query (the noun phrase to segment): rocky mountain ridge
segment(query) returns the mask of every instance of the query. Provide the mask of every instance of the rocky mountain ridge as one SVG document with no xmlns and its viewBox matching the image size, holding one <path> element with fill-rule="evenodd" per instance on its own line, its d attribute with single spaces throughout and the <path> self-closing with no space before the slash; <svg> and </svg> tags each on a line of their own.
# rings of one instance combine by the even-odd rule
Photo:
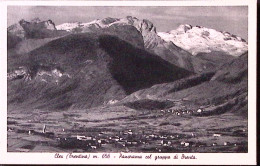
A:
<svg viewBox="0 0 260 166">
<path fill-rule="evenodd" d="M 108 17 L 103 19 L 99 19 L 86 23 L 77 22 L 71 23 L 65 23 L 56 26 L 51 20 L 45 21 L 40 21 L 40 19 L 35 19 L 30 22 L 21 20 L 20 23 L 9 27 L 8 32 L 9 36 L 8 41 L 10 48 L 19 47 L 15 49 L 17 53 L 22 52 L 29 51 L 53 39 L 50 38 L 77 33 L 83 33 L 94 32 L 104 28 L 115 27 L 125 25 L 133 26 L 142 36 L 144 44 L 144 48 L 148 51 L 159 56 L 165 60 L 173 64 L 192 72 L 198 73 L 215 70 L 219 64 L 219 60 L 226 63 L 226 58 L 231 59 L 230 55 L 239 56 L 239 53 L 243 53 L 247 51 L 247 43 L 242 39 L 226 32 L 224 33 L 202 27 L 193 27 L 189 25 L 181 25 L 177 30 L 173 30 L 168 33 L 157 33 L 156 28 L 150 20 L 142 19 L 143 20 L 130 16 L 123 18 L 114 18 Z M 221 37 L 216 38 L 211 34 L 224 34 L 225 38 L 220 40 Z M 34 42 L 28 40 L 23 40 L 22 36 L 27 36 L 28 39 L 38 40 Z M 195 33 L 192 29 L 199 29 Z M 189 39 L 184 37 L 188 35 Z M 204 29 L 202 33 L 200 29 Z M 192 33 L 193 37 L 189 37 Z M 233 44 L 232 46 L 226 42 Z"/>
<path fill-rule="evenodd" d="M 212 29 L 204 27 L 198 26 L 193 26 L 186 24 L 184 25 L 180 25 L 176 30 L 172 30 L 169 32 L 159 32 L 158 34 L 163 40 L 172 42 L 185 50 L 189 51 L 192 55 L 196 55 L 199 53 L 209 53 L 213 51 L 219 51 L 224 52 L 233 56 L 239 56 L 246 52 L 248 50 L 248 46 L 246 41 L 240 37 L 237 36 L 229 33 L 230 32 L 222 32 Z"/>
<path fill-rule="evenodd" d="M 220 62 L 225 64 L 226 60 L 232 59 L 232 56 L 236 57 L 246 52 L 247 50 L 247 43 L 241 38 L 231 34 L 227 32 L 219 32 L 215 30 L 197 26 L 193 27 L 190 25 L 181 25 L 175 30 L 170 31 L 169 33 L 161 32 L 157 32 L 155 26 L 148 20 L 141 20 L 135 17 L 129 16 L 128 17 L 119 19 L 113 18 L 107 18 L 99 20 L 95 20 L 91 22 L 87 23 L 80 23 L 70 24 L 66 23 L 57 26 L 57 29 L 70 31 L 75 31 L 75 29 L 80 29 L 79 32 L 85 32 L 89 31 L 89 27 L 96 27 L 101 28 L 118 25 L 132 25 L 142 34 L 145 48 L 149 51 L 156 54 L 167 61 L 173 64 L 186 69 L 193 72 L 198 73 L 215 70 Z M 199 55 L 197 56 L 191 56 L 193 55 Z"/>
<path fill-rule="evenodd" d="M 149 39 L 156 36 L 156 29 L 154 25 L 148 20 L 142 19 L 144 20 L 140 20 L 135 17 L 129 16 L 126 17 L 121 19 L 108 17 L 103 19 L 91 21 L 92 22 L 84 23 L 79 22 L 71 23 L 64 23 L 60 25 L 57 26 L 57 30 L 65 30 L 69 32 L 76 32 L 74 31 L 82 32 L 82 33 L 91 31 L 91 28 L 93 31 L 93 28 L 106 28 L 112 26 L 119 25 L 117 24 L 124 25 L 131 25 L 135 27 L 142 35 L 144 40 L 145 46 L 149 48 L 152 44 Z"/>
<path fill-rule="evenodd" d="M 69 23 L 64 23 L 56 26 L 53 21 L 49 20 L 45 21 L 41 21 L 38 17 L 30 21 L 20 20 L 19 23 L 9 26 L 7 30 L 9 34 L 15 36 L 19 38 L 40 38 L 53 37 L 51 31 L 58 32 L 66 34 L 65 32 L 72 33 L 81 33 L 93 31 L 93 30 L 102 28 L 106 28 L 110 26 L 121 25 L 132 25 L 142 34 L 146 49 L 153 49 L 159 45 L 168 45 L 172 42 L 176 46 L 181 48 L 189 52 L 193 55 L 196 55 L 200 53 L 209 53 L 213 51 L 219 51 L 234 56 L 239 56 L 246 52 L 248 48 L 247 42 L 242 38 L 232 34 L 228 32 L 222 32 L 212 29 L 204 27 L 198 26 L 192 26 L 188 24 L 184 24 L 179 26 L 176 30 L 172 30 L 168 32 L 157 32 L 155 27 L 151 21 L 144 19 L 141 20 L 135 17 L 128 16 L 124 18 L 116 18 L 106 17 L 108 18 L 94 20 L 90 22 L 84 23 L 79 22 Z"/>
<path fill-rule="evenodd" d="M 248 48 L 247 43 L 244 39 L 228 32 L 222 32 L 212 29 L 200 26 L 193 26 L 186 24 L 180 25 L 176 30 L 172 30 L 169 32 L 156 32 L 156 27 L 148 20 L 140 20 L 135 17 L 127 16 L 129 17 L 119 19 L 113 18 L 107 18 L 100 20 L 95 20 L 91 22 L 87 23 L 78 23 L 80 22 L 72 23 L 65 23 L 57 26 L 57 29 L 61 30 L 72 31 L 78 28 L 84 32 L 88 28 L 95 25 L 100 28 L 107 27 L 114 24 L 127 24 L 132 25 L 138 29 L 142 33 L 144 40 L 146 48 L 153 48 L 157 45 L 166 42 L 172 42 L 179 47 L 189 52 L 193 55 L 197 55 L 199 53 L 209 53 L 212 51 L 220 51 L 224 52 L 233 56 L 239 56 L 246 52 Z"/>
</svg>

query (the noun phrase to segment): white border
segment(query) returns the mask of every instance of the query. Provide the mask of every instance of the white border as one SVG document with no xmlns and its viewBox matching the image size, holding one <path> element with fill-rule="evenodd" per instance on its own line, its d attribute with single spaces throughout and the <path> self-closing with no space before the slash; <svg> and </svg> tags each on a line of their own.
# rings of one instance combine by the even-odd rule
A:
<svg viewBox="0 0 260 166">
<path fill-rule="evenodd" d="M 242 0 L 224 0 L 222 1 L 119 1 L 43 1 L 5 1 L 0 2 L 0 12 L 1 10 L 0 18 L 1 22 L 0 27 L 0 34 L 1 38 L 0 43 L 1 58 L 0 77 L 1 93 L 2 91 L 0 109 L 1 113 L 0 128 L 1 137 L 0 138 L 0 164 L 35 164 L 39 163 L 44 164 L 145 164 L 149 165 L 156 164 L 215 164 L 219 165 L 223 164 L 227 165 L 232 164 L 247 165 L 256 164 L 256 31 L 256 0 L 250 0 L 246 1 Z M 249 83 L 248 90 L 248 148 L 248 153 L 192 153 L 198 158 L 195 160 L 162 160 L 128 159 L 101 159 L 101 154 L 99 152 L 100 159 L 54 159 L 54 153 L 13 153 L 7 152 L 7 83 L 6 77 L 7 65 L 7 18 L 7 5 L 18 5 L 25 6 L 29 5 L 38 6 L 40 5 L 45 6 L 242 6 L 248 6 L 248 36 L 249 54 L 248 59 L 249 67 L 248 71 L 249 75 L 248 79 Z M 111 153 L 111 156 L 119 156 L 119 153 Z M 178 153 L 167 153 L 172 156 Z M 141 153 L 144 157 L 147 153 Z M 68 153 L 62 153 L 65 155 Z M 160 153 L 162 156 L 164 153 Z M 183 153 L 179 153 L 180 156 Z M 186 155 L 192 155 L 190 153 Z"/>
</svg>

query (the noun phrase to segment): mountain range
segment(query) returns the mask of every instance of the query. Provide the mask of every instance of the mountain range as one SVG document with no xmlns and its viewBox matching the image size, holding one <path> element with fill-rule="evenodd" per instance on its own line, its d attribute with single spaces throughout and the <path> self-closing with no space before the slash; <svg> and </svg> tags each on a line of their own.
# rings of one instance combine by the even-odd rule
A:
<svg viewBox="0 0 260 166">
<path fill-rule="evenodd" d="M 214 105 L 216 110 L 223 107 L 227 111 L 246 112 L 243 107 L 236 108 L 240 105 L 246 106 L 247 102 L 247 42 L 243 39 L 227 32 L 221 32 L 200 26 L 180 25 L 177 29 L 166 32 L 157 32 L 156 28 L 151 21 L 130 16 L 124 18 L 106 18 L 86 23 L 75 22 L 56 25 L 51 20 L 43 21 L 36 19 L 29 21 L 22 20 L 7 28 L 8 36 L 8 104 L 12 106 L 37 109 L 80 109 L 97 107 L 112 100 L 124 103 L 147 99 L 152 100 L 171 99 L 184 99 L 189 101 L 189 107 L 197 107 L 201 105 Z"/>
<path fill-rule="evenodd" d="M 248 93 L 248 61 L 247 42 L 241 38 L 226 32 L 220 32 L 216 30 L 199 26 L 181 25 L 177 29 L 166 32 L 157 32 L 155 25 L 149 20 L 129 16 L 124 18 L 105 18 L 86 23 L 73 22 L 57 25 L 51 20 L 42 21 L 37 18 L 30 21 L 22 20 L 7 28 L 7 148 L 8 152 L 96 152 L 109 153 L 113 152 L 186 153 L 193 153 L 204 152 L 209 153 L 224 152 L 248 153 Z"/>
</svg>

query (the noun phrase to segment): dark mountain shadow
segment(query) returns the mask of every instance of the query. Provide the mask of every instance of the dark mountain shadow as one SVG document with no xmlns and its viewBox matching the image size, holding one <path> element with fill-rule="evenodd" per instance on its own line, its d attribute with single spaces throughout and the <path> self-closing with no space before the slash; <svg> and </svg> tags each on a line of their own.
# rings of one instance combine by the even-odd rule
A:
<svg viewBox="0 0 260 166">
<path fill-rule="evenodd" d="M 174 66 L 157 56 L 149 53 L 140 47 L 143 43 L 138 36 L 141 34 L 130 27 L 127 32 L 125 27 L 120 34 L 122 35 L 120 40 L 117 36 L 112 35 L 108 35 L 107 30 L 104 34 L 102 31 L 90 33 L 73 34 L 51 41 L 40 47 L 17 59 L 9 59 L 8 66 L 10 73 L 17 68 L 22 66 L 26 75 L 19 77 L 23 79 L 14 79 L 8 81 L 8 104 L 26 108 L 33 108 L 53 110 L 76 109 L 84 109 L 99 106 L 112 100 L 120 100 L 129 94 L 141 89 L 149 87 L 155 84 L 174 81 L 192 74 L 192 73 L 184 69 Z M 124 31 L 133 36 L 124 37 Z M 137 43 L 135 46 L 127 42 Z M 122 40 L 122 38 L 126 38 L 128 42 Z M 22 69 L 17 69 L 16 72 L 22 71 Z"/>
<path fill-rule="evenodd" d="M 152 54 L 142 49 L 137 48 L 129 43 L 118 38 L 114 36 L 106 35 L 101 35 L 99 39 L 100 46 L 106 51 L 113 60 L 109 65 L 109 69 L 112 75 L 117 81 L 125 90 L 129 94 L 140 89 L 146 88 L 156 84 L 167 82 L 171 82 L 187 76 L 192 73 L 184 69 L 178 67 L 164 60 L 158 56 Z"/>
</svg>

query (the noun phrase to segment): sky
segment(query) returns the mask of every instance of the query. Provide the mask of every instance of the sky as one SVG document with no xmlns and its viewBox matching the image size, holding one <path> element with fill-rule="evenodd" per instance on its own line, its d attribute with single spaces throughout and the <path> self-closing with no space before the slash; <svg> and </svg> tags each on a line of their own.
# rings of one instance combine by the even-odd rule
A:
<svg viewBox="0 0 260 166">
<path fill-rule="evenodd" d="M 99 6 L 83 6 L 85 7 L 77 6 L 8 6 L 7 18 L 8 20 L 8 26 L 18 22 L 20 19 L 30 20 L 37 17 L 43 20 L 51 19 L 57 25 L 67 22 L 87 22 L 108 17 L 121 18 L 128 16 L 134 16 L 140 19 L 148 19 L 154 24 L 157 29 L 157 32 L 166 32 L 177 28 L 181 24 L 189 24 L 193 26 L 200 25 L 208 28 L 212 28 L 221 31 L 226 31 L 239 36 L 247 40 L 248 36 L 248 8 L 244 6 L 234 6 L 230 7 L 224 6 L 192 6 L 186 7 L 164 6 L 156 7 L 158 6 L 133 7 L 129 6 L 123 7 Z"/>
</svg>

